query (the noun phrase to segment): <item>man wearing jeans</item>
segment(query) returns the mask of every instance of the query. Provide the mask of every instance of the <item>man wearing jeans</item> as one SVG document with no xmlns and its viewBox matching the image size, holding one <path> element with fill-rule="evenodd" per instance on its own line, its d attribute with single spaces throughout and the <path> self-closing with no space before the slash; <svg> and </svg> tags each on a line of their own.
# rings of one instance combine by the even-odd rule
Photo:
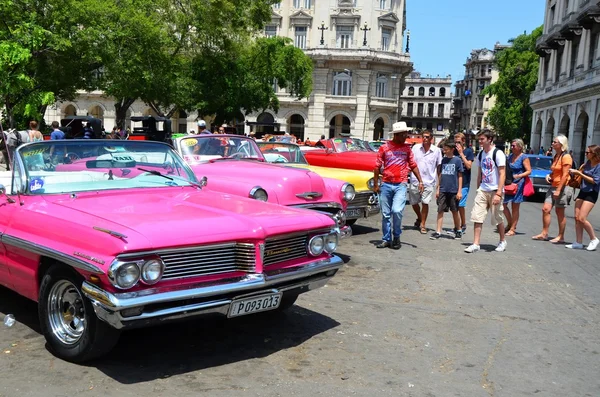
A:
<svg viewBox="0 0 600 397">
<path fill-rule="evenodd" d="M 393 124 L 393 128 L 388 141 L 379 148 L 374 173 L 374 192 L 379 193 L 379 201 L 382 214 L 382 223 L 383 241 L 375 247 L 380 248 L 386 248 L 401 249 L 400 237 L 402 216 L 406 201 L 407 195 L 409 172 L 413 172 L 418 181 L 418 189 L 422 193 L 424 188 L 422 180 L 410 145 L 405 143 L 409 130 L 405 122 L 398 122 Z M 379 184 L 379 177 L 382 169 L 383 175 L 381 188 Z"/>
</svg>

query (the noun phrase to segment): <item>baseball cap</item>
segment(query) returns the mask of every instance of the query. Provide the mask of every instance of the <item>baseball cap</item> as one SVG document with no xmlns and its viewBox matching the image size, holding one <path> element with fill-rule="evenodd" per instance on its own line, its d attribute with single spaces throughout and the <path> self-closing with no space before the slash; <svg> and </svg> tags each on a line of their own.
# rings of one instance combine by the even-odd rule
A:
<svg viewBox="0 0 600 397">
<path fill-rule="evenodd" d="M 203 120 L 199 120 L 197 124 L 198 124 L 199 127 L 206 127 L 206 122 Z"/>
</svg>

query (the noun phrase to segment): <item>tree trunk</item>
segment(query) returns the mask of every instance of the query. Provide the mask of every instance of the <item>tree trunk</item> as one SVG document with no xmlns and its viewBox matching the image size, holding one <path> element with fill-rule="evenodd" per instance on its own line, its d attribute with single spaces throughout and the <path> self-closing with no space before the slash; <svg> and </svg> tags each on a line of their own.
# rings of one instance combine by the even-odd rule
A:
<svg viewBox="0 0 600 397">
<path fill-rule="evenodd" d="M 121 130 L 125 128 L 125 123 L 128 109 L 132 105 L 136 98 L 121 98 L 115 105 L 116 126 Z"/>
</svg>

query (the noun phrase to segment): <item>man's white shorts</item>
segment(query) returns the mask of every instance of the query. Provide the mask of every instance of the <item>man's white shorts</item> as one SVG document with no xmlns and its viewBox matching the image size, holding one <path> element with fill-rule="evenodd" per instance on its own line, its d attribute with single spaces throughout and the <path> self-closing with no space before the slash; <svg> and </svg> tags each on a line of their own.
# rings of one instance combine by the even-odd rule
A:
<svg viewBox="0 0 600 397">
<path fill-rule="evenodd" d="M 436 188 L 435 186 L 425 186 L 423 192 L 424 193 L 420 193 L 418 188 L 418 184 L 411 184 L 409 190 L 409 201 L 410 205 L 414 205 L 420 203 L 429 205 L 432 200 L 434 196 L 434 192 Z"/>
</svg>

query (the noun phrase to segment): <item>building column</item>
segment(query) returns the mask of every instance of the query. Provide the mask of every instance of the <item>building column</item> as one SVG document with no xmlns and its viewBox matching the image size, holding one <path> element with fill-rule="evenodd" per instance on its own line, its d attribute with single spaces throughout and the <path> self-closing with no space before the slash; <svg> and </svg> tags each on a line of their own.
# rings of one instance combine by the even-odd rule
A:
<svg viewBox="0 0 600 397">
<path fill-rule="evenodd" d="M 327 138 L 329 135 L 328 128 L 329 120 L 326 120 L 326 116 L 325 101 L 327 93 L 327 82 L 329 74 L 329 69 L 322 67 L 315 67 L 313 74 L 313 92 L 309 100 L 308 115 L 308 119 L 305 124 L 305 139 L 308 138 L 312 141 L 318 141 L 323 133 Z"/>
<path fill-rule="evenodd" d="M 366 140 L 370 140 L 369 136 L 370 114 L 369 103 L 371 96 L 371 92 L 372 72 L 369 70 L 360 70 L 355 72 L 358 77 L 352 82 L 357 84 L 356 88 L 357 88 L 356 92 L 357 104 L 356 117 L 354 121 L 354 137 Z"/>
</svg>

